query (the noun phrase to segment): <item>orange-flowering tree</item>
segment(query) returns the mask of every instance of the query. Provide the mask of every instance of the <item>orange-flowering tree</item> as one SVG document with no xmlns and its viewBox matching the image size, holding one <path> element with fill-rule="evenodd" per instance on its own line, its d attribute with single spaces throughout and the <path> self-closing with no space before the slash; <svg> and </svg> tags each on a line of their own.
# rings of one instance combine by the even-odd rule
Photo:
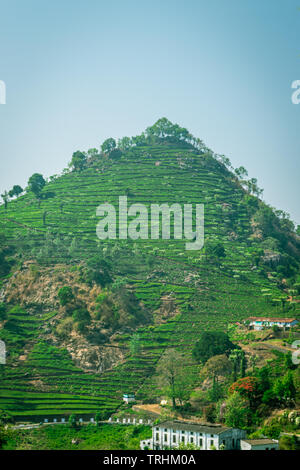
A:
<svg viewBox="0 0 300 470">
<path fill-rule="evenodd" d="M 249 376 L 240 379 L 235 382 L 230 386 L 229 391 L 230 394 L 236 392 L 238 392 L 241 396 L 249 399 L 250 405 L 250 406 L 254 405 L 255 400 L 258 398 L 258 392 L 259 394 L 258 388 L 259 380 L 255 377 Z"/>
</svg>

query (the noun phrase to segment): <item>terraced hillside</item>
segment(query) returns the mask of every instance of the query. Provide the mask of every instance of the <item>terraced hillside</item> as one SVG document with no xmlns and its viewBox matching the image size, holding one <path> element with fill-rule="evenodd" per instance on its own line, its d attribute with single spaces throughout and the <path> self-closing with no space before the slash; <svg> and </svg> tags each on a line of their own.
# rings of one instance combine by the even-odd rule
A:
<svg viewBox="0 0 300 470">
<path fill-rule="evenodd" d="M 191 355 L 192 347 L 203 330 L 226 330 L 229 324 L 256 315 L 300 317 L 299 274 L 300 239 L 284 214 L 277 214 L 259 199 L 252 188 L 210 151 L 190 138 L 170 138 L 155 126 L 139 139 L 134 138 L 125 150 L 119 143 L 120 149 L 89 155 L 82 169 L 72 168 L 48 179 L 39 199 L 30 191 L 0 207 L 0 219 L 2 278 L 1 291 L 3 315 L 0 336 L 5 341 L 8 352 L 6 365 L 2 367 L 0 389 L 0 408 L 8 411 L 17 419 L 67 416 L 71 414 L 90 416 L 100 410 L 108 414 L 120 407 L 123 392 L 135 392 L 141 401 L 153 400 L 157 393 L 155 371 L 159 360 L 168 348 L 175 348 L 183 353 L 196 386 L 198 379 L 198 367 Z M 150 204 L 205 204 L 205 244 L 202 250 L 189 251 L 185 249 L 185 240 L 162 240 L 99 240 L 95 234 L 99 218 L 95 212 L 100 203 L 110 202 L 118 209 L 119 195 L 128 197 L 128 205 L 142 203 L 150 210 Z M 70 326 L 69 336 L 57 333 L 69 314 L 59 302 L 57 290 L 65 285 L 69 285 L 90 313 L 91 324 L 80 330 Z M 84 368 L 84 361 L 76 361 L 76 347 L 81 341 L 96 354 L 101 351 L 102 363 Z M 88 277 L 91 261 L 96 257 L 100 260 L 94 271 L 106 269 L 106 280 Z M 53 286 L 54 272 L 59 268 L 60 272 Z M 94 331 L 98 334 L 97 341 L 89 339 Z M 103 318 L 107 308 L 113 318 Z M 122 298 L 133 299 L 121 306 Z M 133 351 L 133 337 L 139 346 Z"/>
</svg>

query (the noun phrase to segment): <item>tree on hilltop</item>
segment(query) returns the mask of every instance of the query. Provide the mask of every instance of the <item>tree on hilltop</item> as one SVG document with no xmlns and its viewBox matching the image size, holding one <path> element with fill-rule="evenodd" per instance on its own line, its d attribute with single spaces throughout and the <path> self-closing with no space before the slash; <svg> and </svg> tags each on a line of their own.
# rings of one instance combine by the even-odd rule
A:
<svg viewBox="0 0 300 470">
<path fill-rule="evenodd" d="M 131 147 L 132 143 L 130 138 L 125 136 L 121 139 L 118 140 L 118 148 L 122 151 L 130 150 L 128 149 Z"/>
<path fill-rule="evenodd" d="M 46 182 L 42 175 L 38 173 L 34 173 L 29 179 L 28 182 L 28 186 L 29 190 L 33 192 L 37 199 L 40 199 L 41 197 L 41 193 L 46 183 Z"/>
<path fill-rule="evenodd" d="M 111 138 L 109 138 L 105 140 L 101 146 L 101 151 L 105 154 L 110 154 L 116 147 L 116 143 L 115 139 Z"/>
<path fill-rule="evenodd" d="M 76 172 L 76 170 L 78 170 L 80 171 L 84 169 L 85 165 L 86 165 L 87 159 L 86 155 L 82 152 L 81 151 L 77 151 L 73 153 L 71 163 L 70 161 L 70 166 L 72 166 Z"/>
<path fill-rule="evenodd" d="M 241 167 L 234 169 L 235 173 L 239 179 L 242 179 L 248 176 L 248 173 L 246 169 L 242 166 L 239 166 Z"/>
<path fill-rule="evenodd" d="M 193 141 L 193 137 L 186 128 L 181 128 L 178 124 L 174 124 L 166 118 L 164 117 L 157 121 L 154 125 L 147 128 L 146 131 L 146 135 L 148 138 L 155 137 L 161 139 L 168 139 L 176 141 L 183 141 L 189 143 Z"/>
<path fill-rule="evenodd" d="M 13 187 L 8 193 L 10 197 L 17 196 L 23 192 L 23 191 L 22 187 L 18 185 L 14 185 Z"/>
</svg>

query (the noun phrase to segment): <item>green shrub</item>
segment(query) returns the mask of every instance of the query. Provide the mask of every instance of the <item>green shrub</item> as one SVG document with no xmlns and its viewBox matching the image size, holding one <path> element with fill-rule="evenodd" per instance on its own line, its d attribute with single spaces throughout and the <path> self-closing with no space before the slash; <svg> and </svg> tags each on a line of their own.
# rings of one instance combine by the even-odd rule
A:
<svg viewBox="0 0 300 470">
<path fill-rule="evenodd" d="M 6 319 L 7 317 L 6 309 L 6 305 L 4 303 L 0 303 L 0 321 L 2 321 Z"/>
<path fill-rule="evenodd" d="M 74 296 L 72 290 L 72 288 L 68 286 L 63 286 L 65 287 L 60 288 L 58 292 L 58 295 L 60 303 L 63 306 L 67 305 L 69 303 L 74 300 Z"/>
</svg>

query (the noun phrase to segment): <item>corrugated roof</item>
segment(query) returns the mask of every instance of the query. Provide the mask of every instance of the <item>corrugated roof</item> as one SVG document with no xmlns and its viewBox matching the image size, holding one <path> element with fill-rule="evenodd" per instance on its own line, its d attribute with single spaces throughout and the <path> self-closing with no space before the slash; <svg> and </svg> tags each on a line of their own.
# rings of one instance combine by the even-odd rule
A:
<svg viewBox="0 0 300 470">
<path fill-rule="evenodd" d="M 159 423 L 156 427 L 171 429 L 188 431 L 208 433 L 209 434 L 220 434 L 230 429 L 231 428 L 225 427 L 220 426 L 222 425 L 216 425 L 208 423 L 203 425 L 198 423 L 188 422 L 177 420 L 172 421 L 167 421 Z"/>
<path fill-rule="evenodd" d="M 243 439 L 242 441 L 247 443 L 251 445 L 259 445 L 272 444 L 276 444 L 279 442 L 266 438 L 263 438 L 259 439 Z"/>
<path fill-rule="evenodd" d="M 259 317 L 249 317 L 248 320 L 265 321 L 271 322 L 278 321 L 284 323 L 290 323 L 294 321 L 298 321 L 294 318 L 277 318 Z"/>
</svg>

